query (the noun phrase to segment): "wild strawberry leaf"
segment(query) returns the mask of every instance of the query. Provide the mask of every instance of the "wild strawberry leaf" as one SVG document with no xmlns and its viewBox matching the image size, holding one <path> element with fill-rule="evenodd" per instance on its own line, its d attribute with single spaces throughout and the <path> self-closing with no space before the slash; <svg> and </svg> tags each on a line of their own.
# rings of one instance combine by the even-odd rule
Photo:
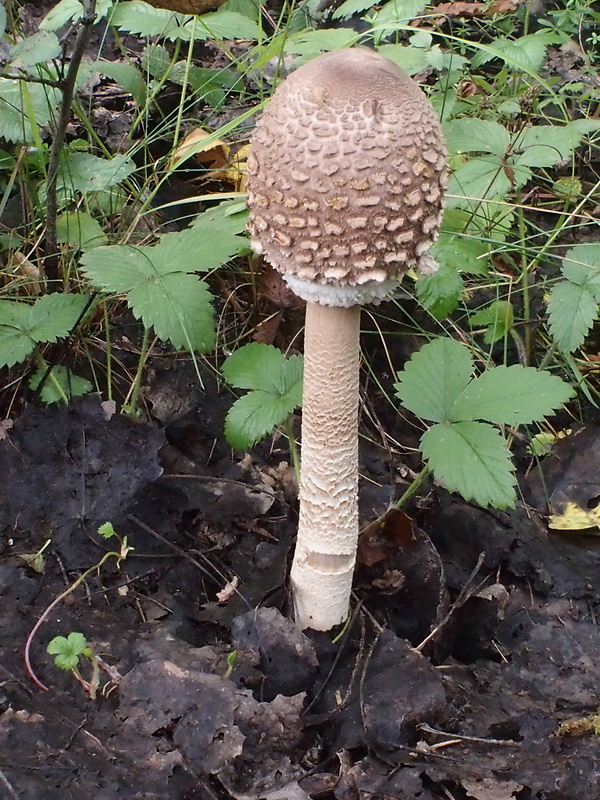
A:
<svg viewBox="0 0 600 800">
<path fill-rule="evenodd" d="M 420 418 L 441 422 L 449 418 L 449 414 L 455 402 L 468 384 L 474 369 L 473 361 L 467 348 L 453 339 L 439 338 L 421 348 L 406 364 L 403 370 L 398 373 L 399 383 L 395 384 L 396 393 L 403 405 Z"/>
<path fill-rule="evenodd" d="M 513 507 L 516 500 L 514 468 L 506 443 L 499 431 L 484 423 L 469 421 L 450 424 L 446 423 L 434 425 L 421 438 L 421 451 L 436 479 L 450 492 L 458 492 L 467 500 L 473 500 L 483 507 L 490 505 L 499 508 Z"/>
<path fill-rule="evenodd" d="M 287 358 L 274 346 L 258 343 L 251 343 L 239 349 L 224 362 L 221 370 L 227 382 L 236 388 L 251 389 L 249 393 L 235 401 L 226 417 L 225 432 L 227 440 L 235 450 L 249 449 L 278 425 L 284 422 L 292 411 L 302 403 L 302 377 L 303 359 L 298 354 Z"/>
<path fill-rule="evenodd" d="M 34 304 L 30 304 L 9 300 L 0 300 L 0 366 L 11 366 L 25 359 L 33 350 L 37 342 L 54 342 L 70 333 L 83 311 L 88 300 L 86 295 L 78 295 L 54 293 L 37 299 Z"/>
<path fill-rule="evenodd" d="M 598 303 L 600 303 L 600 244 L 595 243 L 586 245 L 577 245 L 568 251 L 562 264 L 562 272 L 565 279 L 554 286 L 550 293 L 548 305 L 550 331 L 556 343 L 563 352 L 572 352 L 582 345 L 588 332 L 598 317 Z"/>
<path fill-rule="evenodd" d="M 474 420 L 483 420 L 498 424 L 518 425 L 540 420 L 557 409 L 573 395 L 573 388 L 558 377 L 542 370 L 517 364 L 510 366 L 500 366 L 487 370 L 477 378 L 471 381 L 454 403 L 448 418 L 453 422 L 460 422 Z"/>
</svg>

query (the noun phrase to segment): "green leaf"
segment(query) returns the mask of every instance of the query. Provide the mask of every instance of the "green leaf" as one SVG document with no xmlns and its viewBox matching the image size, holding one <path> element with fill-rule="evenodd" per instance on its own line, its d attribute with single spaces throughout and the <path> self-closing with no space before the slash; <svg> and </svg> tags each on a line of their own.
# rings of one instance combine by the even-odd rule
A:
<svg viewBox="0 0 600 800">
<path fill-rule="evenodd" d="M 153 327 L 162 340 L 169 340 L 175 348 L 205 352 L 214 349 L 216 338 L 214 323 L 214 313 L 211 302 L 212 296 L 207 285 L 196 276 L 180 272 L 172 272 L 168 274 L 156 274 L 152 279 L 141 282 L 129 290 L 128 303 L 135 317 L 142 320 L 146 327 Z"/>
<path fill-rule="evenodd" d="M 0 6 L 0 39 L 4 36 L 5 31 L 7 22 L 7 17 L 6 10 L 4 6 Z"/>
<path fill-rule="evenodd" d="M 192 30 L 185 25 L 191 19 L 190 15 L 175 14 L 165 9 L 154 8 L 141 0 L 131 0 L 131 2 L 117 2 L 111 17 L 111 23 L 123 31 L 147 37 L 161 36 L 167 38 L 177 38 L 189 41 Z"/>
<path fill-rule="evenodd" d="M 117 535 L 113 525 L 109 520 L 99 526 L 97 533 L 105 539 L 109 539 Z"/>
<path fill-rule="evenodd" d="M 84 635 L 78 632 L 71 632 L 68 637 L 58 636 L 51 640 L 47 647 L 47 652 L 52 655 L 55 655 L 55 665 L 62 670 L 70 670 L 77 667 L 79 660 L 79 656 L 83 654 L 88 648 L 88 644 Z"/>
<path fill-rule="evenodd" d="M 78 250 L 87 250 L 99 246 L 106 245 L 107 237 L 98 221 L 85 212 L 79 211 L 75 212 L 65 212 L 57 218 L 57 242 L 64 243 Z"/>
<path fill-rule="evenodd" d="M 139 247 L 117 245 L 96 248 L 84 254 L 81 260 L 84 275 L 96 286 L 108 292 L 128 294 L 127 301 L 136 318 L 141 319 L 146 327 L 153 327 L 160 339 L 172 341 L 173 347 L 204 352 L 213 348 L 215 341 L 214 314 L 211 303 L 212 298 L 207 285 L 196 276 L 180 270 L 177 263 L 165 262 L 160 245 Z"/>
<path fill-rule="evenodd" d="M 260 28 L 255 21 L 240 13 L 221 8 L 215 12 L 204 14 L 197 18 L 196 38 L 205 39 L 210 38 L 218 40 L 227 39 L 231 40 L 242 39 L 257 40 L 260 35 Z"/>
<path fill-rule="evenodd" d="M 113 80 L 131 94 L 138 106 L 143 106 L 146 100 L 147 92 L 147 88 L 146 81 L 140 71 L 130 62 L 106 61 L 96 61 L 91 65 L 95 70 L 101 74 Z"/>
<path fill-rule="evenodd" d="M 306 31 L 290 36 L 285 43 L 285 52 L 298 55 L 307 60 L 323 52 L 327 52 L 352 45 L 356 40 L 357 36 L 355 31 L 343 28 L 326 29 Z"/>
<path fill-rule="evenodd" d="M 58 187 L 69 189 L 74 192 L 101 191 L 117 184 L 128 177 L 136 169 L 135 164 L 128 156 L 123 154 L 115 156 L 111 159 L 103 159 L 88 153 L 73 152 L 67 154 L 61 159 L 58 176 Z"/>
<path fill-rule="evenodd" d="M 346 0 L 333 12 L 331 19 L 347 19 L 354 15 L 362 12 L 372 7 L 373 4 L 372 0 Z"/>
<path fill-rule="evenodd" d="M 52 366 L 51 373 L 47 374 L 47 368 L 41 368 L 32 375 L 29 381 L 29 386 L 33 391 L 37 390 L 41 382 L 45 378 L 40 394 L 42 401 L 48 405 L 63 402 L 65 398 L 78 397 L 88 394 L 93 388 L 92 384 L 86 379 L 78 376 L 62 365 Z"/>
<path fill-rule="evenodd" d="M 53 32 L 42 30 L 24 39 L 12 47 L 9 55 L 10 61 L 15 67 L 24 68 L 51 60 L 59 56 L 61 48 L 58 38 Z"/>
<path fill-rule="evenodd" d="M 487 307 L 476 312 L 470 317 L 470 323 L 473 328 L 482 325 L 487 327 L 484 336 L 485 343 L 492 344 L 505 336 L 505 334 L 514 326 L 514 317 L 512 305 L 509 301 L 499 300 L 492 303 Z"/>
<path fill-rule="evenodd" d="M 579 244 L 568 251 L 562 263 L 562 273 L 567 280 L 556 284 L 551 291 L 548 303 L 549 325 L 553 337 L 562 352 L 572 352 L 582 345 L 588 332 L 598 317 L 598 304 L 600 300 L 600 243 Z"/>
<path fill-rule="evenodd" d="M 276 396 L 285 394 L 293 390 L 301 392 L 302 360 L 300 356 L 293 356 L 287 359 L 284 354 L 274 346 L 260 343 L 251 343 L 244 346 L 227 358 L 222 367 L 221 371 L 226 381 L 236 388 L 266 391 Z M 296 397 L 298 406 L 301 401 L 301 394 Z"/>
<path fill-rule="evenodd" d="M 444 132 L 449 150 L 454 153 L 482 152 L 494 154 L 502 158 L 505 154 L 510 144 L 510 136 L 507 130 L 497 122 L 472 118 L 463 118 L 447 122 L 444 126 Z"/>
<path fill-rule="evenodd" d="M 473 361 L 467 348 L 455 340 L 447 338 L 439 338 L 425 345 L 412 356 L 398 376 L 400 382 L 394 386 L 396 393 L 402 404 L 420 418 L 441 422 L 448 419 L 452 408 L 471 378 L 474 368 Z"/>
<path fill-rule="evenodd" d="M 558 377 L 542 370 L 517 364 L 510 366 L 499 366 L 484 372 L 480 377 L 471 381 L 454 404 L 448 417 L 453 423 L 474 420 L 483 420 L 498 424 L 518 425 L 540 420 L 558 408 L 573 395 L 573 389 Z"/>
<path fill-rule="evenodd" d="M 464 283 L 456 267 L 447 261 L 439 263 L 439 269 L 430 276 L 420 276 L 416 284 L 416 293 L 419 301 L 436 319 L 441 320 L 448 316 L 458 307 L 464 288 Z"/>
<path fill-rule="evenodd" d="M 449 208 L 467 205 L 482 198 L 492 199 L 506 196 L 511 188 L 511 183 L 504 166 L 499 158 L 493 154 L 487 157 L 483 156 L 470 159 L 456 168 L 450 180 L 448 191 L 447 203 Z M 518 181 L 519 185 L 527 180 L 525 173 L 526 168 L 521 168 Z"/>
<path fill-rule="evenodd" d="M 432 248 L 432 255 L 439 265 L 448 265 L 459 271 L 471 274 L 482 275 L 487 274 L 489 262 L 488 246 L 486 242 L 462 234 L 452 233 L 442 233 Z"/>
<path fill-rule="evenodd" d="M 549 327 L 553 338 L 561 351 L 569 353 L 575 350 L 582 345 L 588 332 L 598 317 L 598 302 L 592 293 L 585 285 L 581 285 L 568 281 L 561 281 L 551 290 L 548 302 L 548 313 Z"/>
<path fill-rule="evenodd" d="M 562 263 L 562 272 L 565 278 L 574 283 L 587 287 L 600 303 L 600 243 L 578 244 L 567 252 Z"/>
<path fill-rule="evenodd" d="M 515 147 L 521 152 L 515 160 L 515 164 L 534 167 L 553 167 L 557 162 L 571 157 L 574 151 L 580 144 L 585 134 L 600 127 L 600 120 L 592 120 L 596 124 L 588 129 L 583 128 L 572 123 L 561 126 L 555 126 L 543 125 L 526 128 L 523 134 L 515 139 Z"/>
<path fill-rule="evenodd" d="M 38 29 L 53 31 L 72 21 L 80 19 L 83 13 L 83 8 L 79 0 L 62 0 L 50 10 L 40 24 Z"/>
<path fill-rule="evenodd" d="M 40 298 L 32 305 L 10 300 L 0 300 L 0 366 L 11 366 L 23 360 L 31 353 L 38 342 L 54 342 L 70 333 L 84 309 L 88 299 L 86 295 L 78 295 L 54 293 Z"/>
<path fill-rule="evenodd" d="M 285 421 L 297 405 L 288 397 L 278 398 L 267 392 L 257 390 L 251 392 L 235 401 L 227 415 L 225 423 L 225 434 L 227 441 L 234 450 L 248 450 L 273 430 L 278 425 Z"/>
<path fill-rule="evenodd" d="M 227 382 L 236 388 L 251 389 L 250 393 L 238 399 L 233 405 L 226 418 L 225 432 L 228 443 L 237 450 L 247 450 L 283 422 L 302 401 L 302 357 L 297 355 L 287 358 L 274 346 L 258 343 L 251 343 L 239 349 L 224 362 L 221 370 Z"/>
<path fill-rule="evenodd" d="M 52 120 L 60 102 L 60 92 L 56 88 L 30 83 L 26 84 L 22 81 L 0 78 L 0 137 L 15 142 L 25 142 L 29 143 L 35 141 L 32 126 L 39 128 L 46 126 Z M 25 102 L 25 92 L 29 97 L 30 103 Z M 33 120 L 30 116 L 29 107 L 33 113 Z"/>
<path fill-rule="evenodd" d="M 421 438 L 421 450 L 437 481 L 442 483 L 448 491 L 460 493 L 466 500 L 473 500 L 483 507 L 490 505 L 499 508 L 513 507 L 516 499 L 514 469 L 507 446 L 499 431 L 482 422 L 467 421 L 458 423 L 433 425 Z"/>
<path fill-rule="evenodd" d="M 478 67 L 495 57 L 502 59 L 511 66 L 523 69 L 527 71 L 537 73 L 541 68 L 549 44 L 557 41 L 557 36 L 553 33 L 539 32 L 523 36 L 517 39 L 497 38 L 492 45 L 487 45 L 485 49 L 478 52 L 472 60 L 472 67 Z"/>
</svg>

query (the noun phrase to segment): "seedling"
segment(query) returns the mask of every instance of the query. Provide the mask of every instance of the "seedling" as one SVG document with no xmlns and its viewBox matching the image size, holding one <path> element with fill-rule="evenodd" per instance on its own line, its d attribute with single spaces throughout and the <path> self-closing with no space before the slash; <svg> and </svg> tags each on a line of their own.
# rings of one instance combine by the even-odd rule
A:
<svg viewBox="0 0 600 800">
<path fill-rule="evenodd" d="M 122 538 L 116 533 L 112 523 L 108 522 L 101 525 L 98 529 L 99 535 L 106 539 L 116 538 L 120 545 L 118 550 L 106 552 L 100 560 L 81 575 L 45 609 L 28 636 L 24 650 L 24 656 L 27 672 L 38 687 L 47 692 L 49 688 L 41 682 L 33 670 L 31 663 L 31 646 L 38 631 L 43 623 L 57 606 L 71 594 L 91 575 L 102 568 L 110 558 L 115 558 L 118 567 L 132 549 L 128 544 L 126 536 Z M 80 639 L 74 642 L 80 644 Z M 66 655 L 63 647 L 63 655 Z"/>
<path fill-rule="evenodd" d="M 82 633 L 72 631 L 67 637 L 58 636 L 51 640 L 47 647 L 47 652 L 55 656 L 54 663 L 60 670 L 70 671 L 87 692 L 93 701 L 96 697 L 99 684 L 99 676 L 100 668 L 99 663 L 91 647 Z M 91 663 L 91 677 L 89 681 L 84 679 L 79 669 L 81 655 Z"/>
</svg>

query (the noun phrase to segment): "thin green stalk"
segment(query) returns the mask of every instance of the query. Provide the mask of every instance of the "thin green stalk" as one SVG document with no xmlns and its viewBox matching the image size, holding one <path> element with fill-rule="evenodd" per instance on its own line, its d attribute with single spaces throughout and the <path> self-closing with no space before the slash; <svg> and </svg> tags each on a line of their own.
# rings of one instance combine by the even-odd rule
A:
<svg viewBox="0 0 600 800">
<path fill-rule="evenodd" d="M 130 395 L 129 401 L 125 405 L 123 410 L 130 414 L 134 414 L 136 410 L 141 386 L 143 371 L 148 354 L 150 329 L 146 327 L 144 331 L 139 360 L 135 380 Z"/>
<path fill-rule="evenodd" d="M 289 442 L 290 452 L 297 481 L 300 482 L 300 465 L 299 454 L 293 431 L 291 414 L 287 419 L 285 423 L 286 434 Z"/>
<path fill-rule="evenodd" d="M 103 312 L 105 329 L 106 349 L 106 368 L 107 390 L 107 397 L 110 402 L 113 399 L 112 394 L 112 352 L 110 334 L 110 326 L 108 314 L 107 300 L 103 304 Z"/>
<path fill-rule="evenodd" d="M 525 323 L 524 336 L 524 365 L 529 366 L 531 355 L 531 332 L 529 280 L 529 267 L 525 249 L 521 249 L 521 282 L 523 298 L 523 315 Z M 520 242 L 524 242 L 526 237 L 526 227 L 524 213 L 522 205 L 522 196 L 520 190 L 517 193 L 517 209 L 519 233 Z"/>
<path fill-rule="evenodd" d="M 429 474 L 430 470 L 427 464 L 416 476 L 400 498 L 393 506 L 397 510 L 403 509 L 418 491 L 421 486 Z"/>
</svg>

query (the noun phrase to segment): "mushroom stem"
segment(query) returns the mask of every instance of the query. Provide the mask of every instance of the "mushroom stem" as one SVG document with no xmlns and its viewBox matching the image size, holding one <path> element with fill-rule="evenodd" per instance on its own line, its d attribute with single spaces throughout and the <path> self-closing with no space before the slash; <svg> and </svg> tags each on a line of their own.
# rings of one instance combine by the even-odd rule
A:
<svg viewBox="0 0 600 800">
<path fill-rule="evenodd" d="M 346 619 L 354 569 L 358 534 L 358 439 L 360 307 L 331 307 L 308 302 L 306 310 L 304 358 L 304 390 L 303 401 L 299 528 L 291 578 L 296 621 L 301 628 L 328 630 Z"/>
</svg>

